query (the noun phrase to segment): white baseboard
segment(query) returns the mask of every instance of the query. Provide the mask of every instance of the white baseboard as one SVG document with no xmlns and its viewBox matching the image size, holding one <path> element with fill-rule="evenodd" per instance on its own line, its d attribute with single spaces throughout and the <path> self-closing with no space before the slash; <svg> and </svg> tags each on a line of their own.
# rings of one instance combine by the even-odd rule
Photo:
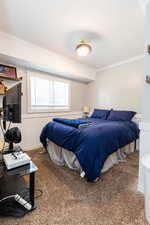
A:
<svg viewBox="0 0 150 225">
<path fill-rule="evenodd" d="M 30 146 L 31 145 L 27 146 L 24 146 L 22 147 L 24 151 L 30 151 L 35 149 L 42 148 L 42 144 L 36 144 L 38 145 L 34 145 Z"/>
</svg>

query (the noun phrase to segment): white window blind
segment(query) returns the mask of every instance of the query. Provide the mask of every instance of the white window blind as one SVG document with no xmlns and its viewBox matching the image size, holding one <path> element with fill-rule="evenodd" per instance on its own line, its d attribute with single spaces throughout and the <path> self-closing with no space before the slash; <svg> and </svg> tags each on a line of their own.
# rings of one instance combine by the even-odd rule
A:
<svg viewBox="0 0 150 225">
<path fill-rule="evenodd" d="M 30 84 L 30 89 L 31 89 L 30 93 L 31 93 L 30 99 L 31 105 L 31 110 L 47 110 L 51 109 L 58 110 L 65 110 L 69 109 L 69 83 L 55 80 L 54 79 L 37 77 L 35 76 L 30 76 L 29 80 Z"/>
</svg>

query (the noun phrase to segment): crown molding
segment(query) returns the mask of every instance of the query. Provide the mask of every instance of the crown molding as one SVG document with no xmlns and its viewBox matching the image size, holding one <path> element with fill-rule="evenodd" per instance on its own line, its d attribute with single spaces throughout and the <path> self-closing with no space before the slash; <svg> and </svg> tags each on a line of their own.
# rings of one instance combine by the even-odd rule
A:
<svg viewBox="0 0 150 225">
<path fill-rule="evenodd" d="M 146 5 L 150 2 L 150 0 L 138 0 L 141 7 L 145 10 Z"/>
<path fill-rule="evenodd" d="M 141 8 L 142 8 L 142 10 L 144 13 L 145 14 L 147 4 L 150 3 L 150 0 L 138 0 Z"/>
<path fill-rule="evenodd" d="M 138 0 L 140 7 L 142 10 L 145 15 L 145 7 L 146 9 L 145 1 L 143 0 Z"/>
<path fill-rule="evenodd" d="M 139 4 L 144 14 L 145 14 L 146 10 L 147 4 L 150 3 L 150 0 L 138 0 L 139 2 Z"/>
<path fill-rule="evenodd" d="M 149 3 L 150 1 L 150 0 L 138 0 L 141 2 L 145 5 Z"/>
<path fill-rule="evenodd" d="M 113 68 L 118 67 L 122 65 L 134 62 L 140 60 L 144 58 L 144 53 L 143 55 L 139 55 L 128 59 L 123 61 L 121 61 L 117 63 L 113 64 L 103 67 L 97 69 L 96 72 L 101 72 L 112 69 Z"/>
</svg>

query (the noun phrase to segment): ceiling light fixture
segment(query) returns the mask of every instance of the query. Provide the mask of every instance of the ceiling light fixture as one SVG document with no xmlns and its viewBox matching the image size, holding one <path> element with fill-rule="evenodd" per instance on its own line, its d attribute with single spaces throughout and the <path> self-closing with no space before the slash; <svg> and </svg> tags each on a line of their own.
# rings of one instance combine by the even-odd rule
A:
<svg viewBox="0 0 150 225">
<path fill-rule="evenodd" d="M 85 56 L 89 55 L 92 50 L 92 48 L 90 44 L 86 41 L 82 41 L 84 40 L 80 41 L 77 45 L 75 49 L 78 55 L 81 56 Z"/>
</svg>

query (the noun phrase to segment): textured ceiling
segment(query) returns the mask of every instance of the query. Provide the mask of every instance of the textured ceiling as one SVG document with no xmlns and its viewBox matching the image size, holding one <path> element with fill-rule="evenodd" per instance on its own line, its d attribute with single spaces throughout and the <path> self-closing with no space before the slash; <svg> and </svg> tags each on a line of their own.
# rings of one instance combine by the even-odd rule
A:
<svg viewBox="0 0 150 225">
<path fill-rule="evenodd" d="M 31 0 L 0 0 L 0 29 L 23 39 L 31 42 L 47 49 L 52 50 L 94 67 L 99 68 L 142 54 L 144 51 L 144 15 L 140 7 L 139 0 L 78 0 L 75 1 L 71 0 Z M 93 48 L 92 54 L 84 58 L 78 57 L 74 50 L 76 43 L 81 39 L 85 39 L 90 40 Z"/>
</svg>

